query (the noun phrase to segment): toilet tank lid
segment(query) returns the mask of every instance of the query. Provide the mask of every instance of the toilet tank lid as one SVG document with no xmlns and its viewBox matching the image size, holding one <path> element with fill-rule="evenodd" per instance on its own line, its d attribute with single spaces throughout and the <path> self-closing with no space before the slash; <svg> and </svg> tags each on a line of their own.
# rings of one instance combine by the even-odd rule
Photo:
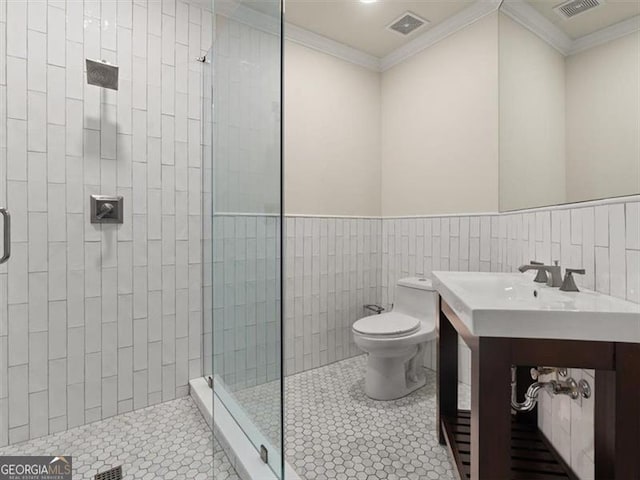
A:
<svg viewBox="0 0 640 480">
<path fill-rule="evenodd" d="M 423 277 L 407 277 L 398 280 L 396 285 L 412 288 L 431 291 L 434 291 L 433 285 L 431 280 L 427 278 Z"/>
</svg>

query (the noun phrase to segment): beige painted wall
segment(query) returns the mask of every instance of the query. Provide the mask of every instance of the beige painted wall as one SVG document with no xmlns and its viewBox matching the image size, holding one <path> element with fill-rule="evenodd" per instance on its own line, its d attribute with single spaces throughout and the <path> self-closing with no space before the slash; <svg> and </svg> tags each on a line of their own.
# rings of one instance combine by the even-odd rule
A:
<svg viewBox="0 0 640 480">
<path fill-rule="evenodd" d="M 640 31 L 566 58 L 567 106 L 567 181 L 568 202 L 640 193 L 640 98 Z"/>
<path fill-rule="evenodd" d="M 288 41 L 285 45 L 285 111 L 284 134 L 285 207 L 288 214 L 350 215 L 372 216 L 380 214 L 380 74 Z"/>
<path fill-rule="evenodd" d="M 500 69 L 499 73 L 500 103 L 500 208 L 504 211 L 566 202 L 565 168 L 565 57 L 546 42 L 501 12 L 499 16 L 500 40 Z"/>
<path fill-rule="evenodd" d="M 493 13 L 382 74 L 382 215 L 435 214 L 498 211 L 498 15 Z"/>
</svg>

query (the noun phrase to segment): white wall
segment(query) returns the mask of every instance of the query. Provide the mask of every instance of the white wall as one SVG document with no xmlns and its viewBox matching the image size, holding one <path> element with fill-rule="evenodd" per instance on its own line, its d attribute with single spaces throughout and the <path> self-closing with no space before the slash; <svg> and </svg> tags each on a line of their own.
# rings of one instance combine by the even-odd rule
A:
<svg viewBox="0 0 640 480">
<path fill-rule="evenodd" d="M 359 215 L 380 215 L 380 74 L 292 42 L 286 41 L 285 46 L 285 170 L 285 207 L 289 214 Z"/>
<path fill-rule="evenodd" d="M 35 9 L 23 1 L 0 2 L 0 204 L 9 206 L 13 219 L 13 256 L 0 273 L 0 445 L 34 438 L 187 394 L 189 378 L 200 375 L 201 283 L 201 64 L 194 60 L 211 46 L 211 15 L 181 1 L 143 2 L 105 0 L 92 2 L 42 2 Z M 89 222 L 89 195 L 95 193 L 124 195 L 124 223 L 120 225 L 94 225 Z M 120 87 L 117 93 L 86 84 L 84 58 L 103 58 L 120 65 Z"/>
<path fill-rule="evenodd" d="M 383 73 L 382 78 L 382 215 L 432 214 L 498 211 L 498 15 L 493 14 L 486 17 Z"/>
<path fill-rule="evenodd" d="M 635 194 L 640 191 L 640 98 L 640 31 L 566 58 L 567 105 L 567 185 L 568 201 L 580 201 L 586 199 Z"/>
<path fill-rule="evenodd" d="M 565 57 L 542 39 L 501 12 L 499 16 L 500 39 L 500 69 L 499 73 L 500 117 L 500 206 L 502 211 L 527 208 L 534 206 L 560 204 L 566 202 L 565 166 Z"/>
<path fill-rule="evenodd" d="M 285 207 L 288 214 L 351 215 L 396 215 L 488 211 L 498 209 L 498 95 L 497 13 L 483 19 L 385 72 L 380 74 L 291 42 L 286 42 L 285 59 Z"/>
</svg>

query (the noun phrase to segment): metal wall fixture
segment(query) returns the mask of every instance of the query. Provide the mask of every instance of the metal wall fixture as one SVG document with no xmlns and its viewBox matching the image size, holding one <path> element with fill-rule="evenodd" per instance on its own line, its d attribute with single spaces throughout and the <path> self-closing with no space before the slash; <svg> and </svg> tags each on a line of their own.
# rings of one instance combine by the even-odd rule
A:
<svg viewBox="0 0 640 480">
<path fill-rule="evenodd" d="M 546 382 L 536 381 L 530 385 L 525 394 L 525 398 L 524 402 L 519 402 L 517 398 L 516 366 L 512 366 L 511 373 L 511 405 L 512 409 L 518 412 L 524 412 L 533 410 L 537 404 L 540 391 L 544 390 L 553 395 L 565 395 L 575 400 L 579 398 L 590 398 L 591 394 L 591 388 L 589 383 L 584 378 L 577 382 L 573 378 L 569 377 L 565 380 L 551 380 Z M 556 373 L 560 376 L 566 377 L 567 373 L 567 369 L 561 369 L 546 367 L 539 367 L 531 370 L 531 375 L 534 380 L 540 378 L 540 376 Z"/>
<path fill-rule="evenodd" d="M 9 259 L 11 255 L 11 217 L 7 209 L 3 208 L 0 208 L 0 213 L 2 216 L 4 225 L 3 244 L 4 251 L 2 256 L 0 259 L 0 264 L 6 263 Z"/>
<path fill-rule="evenodd" d="M 124 200 L 122 196 L 96 195 L 91 195 L 90 200 L 90 213 L 91 223 L 112 224 L 122 224 L 123 222 Z"/>
<path fill-rule="evenodd" d="M 118 91 L 119 85 L 119 66 L 111 64 L 105 60 L 94 60 L 86 58 L 87 84 Z"/>
<path fill-rule="evenodd" d="M 556 373 L 558 375 L 563 378 L 568 376 L 568 371 L 566 368 L 546 367 L 539 367 L 533 368 L 530 371 L 531 378 L 535 380 L 544 375 L 548 375 Z"/>
<path fill-rule="evenodd" d="M 370 311 L 375 313 L 373 314 L 378 314 L 382 313 L 385 309 L 385 308 L 379 305 L 373 304 L 366 304 L 368 305 L 364 305 L 364 309 Z"/>
</svg>

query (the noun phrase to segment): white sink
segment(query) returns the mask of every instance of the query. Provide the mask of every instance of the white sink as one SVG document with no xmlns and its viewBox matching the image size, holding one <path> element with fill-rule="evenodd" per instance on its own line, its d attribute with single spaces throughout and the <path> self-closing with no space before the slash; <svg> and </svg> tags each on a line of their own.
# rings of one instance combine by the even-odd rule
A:
<svg viewBox="0 0 640 480">
<path fill-rule="evenodd" d="M 528 274 L 512 273 L 442 272 L 433 272 L 433 285 L 441 296 L 465 324 L 471 333 L 475 336 L 610 341 L 640 343 L 640 305 L 588 290 L 577 292 L 564 292 L 532 281 L 532 276 Z"/>
</svg>

